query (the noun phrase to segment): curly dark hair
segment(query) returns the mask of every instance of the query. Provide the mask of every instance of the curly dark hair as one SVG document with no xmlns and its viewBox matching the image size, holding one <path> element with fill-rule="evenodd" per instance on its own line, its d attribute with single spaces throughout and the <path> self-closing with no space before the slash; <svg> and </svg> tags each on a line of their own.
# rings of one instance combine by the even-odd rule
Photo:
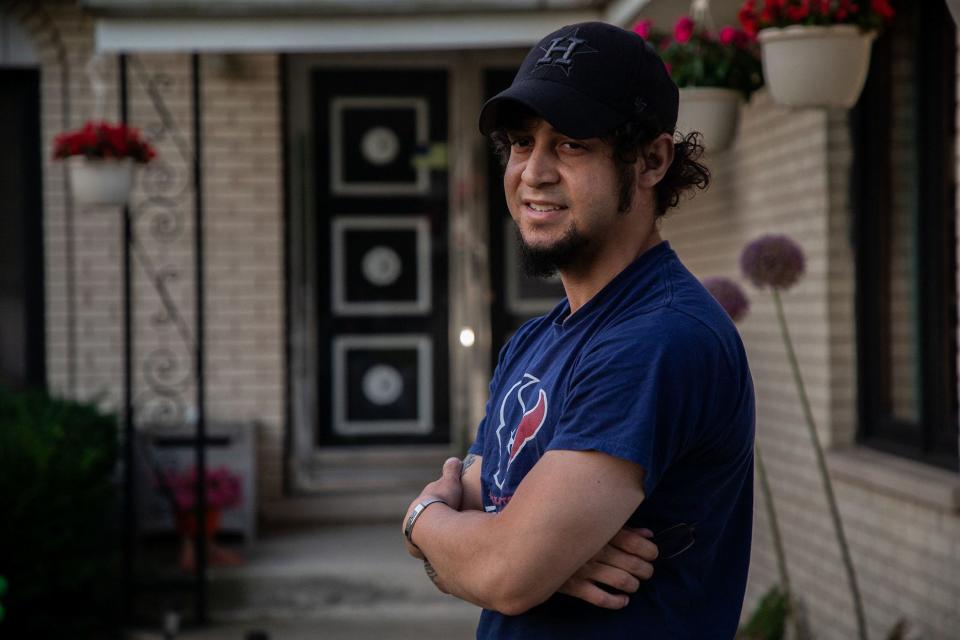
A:
<svg viewBox="0 0 960 640">
<path fill-rule="evenodd" d="M 669 208 L 677 206 L 682 195 L 694 188 L 702 190 L 709 186 L 710 170 L 699 161 L 704 151 L 701 132 L 693 131 L 674 141 L 674 159 L 663 178 L 655 187 L 655 210 L 657 218 L 664 216 Z M 666 130 L 652 113 L 638 112 L 626 123 L 622 125 L 604 139 L 613 147 L 612 159 L 619 176 L 619 211 L 626 211 L 631 204 L 635 181 L 634 166 L 644 149 Z M 528 130 L 539 116 L 533 111 L 517 102 L 502 107 L 499 126 L 489 135 L 502 168 L 506 166 L 510 153 L 510 143 L 507 132 Z"/>
</svg>

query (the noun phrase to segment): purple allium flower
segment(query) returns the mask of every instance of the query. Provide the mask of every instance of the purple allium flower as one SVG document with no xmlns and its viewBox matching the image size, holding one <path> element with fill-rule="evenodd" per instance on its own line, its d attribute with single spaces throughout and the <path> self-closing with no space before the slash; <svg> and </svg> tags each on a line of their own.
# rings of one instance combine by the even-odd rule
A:
<svg viewBox="0 0 960 640">
<path fill-rule="evenodd" d="M 721 276 L 712 276 L 702 279 L 703 285 L 720 304 L 733 321 L 737 322 L 745 317 L 749 309 L 749 301 L 742 288 L 731 279 Z"/>
<path fill-rule="evenodd" d="M 768 234 L 759 237 L 747 244 L 741 255 L 740 264 L 744 276 L 758 288 L 769 286 L 774 289 L 786 290 L 798 282 L 805 271 L 805 260 L 803 250 L 793 239 L 786 235 Z"/>
</svg>

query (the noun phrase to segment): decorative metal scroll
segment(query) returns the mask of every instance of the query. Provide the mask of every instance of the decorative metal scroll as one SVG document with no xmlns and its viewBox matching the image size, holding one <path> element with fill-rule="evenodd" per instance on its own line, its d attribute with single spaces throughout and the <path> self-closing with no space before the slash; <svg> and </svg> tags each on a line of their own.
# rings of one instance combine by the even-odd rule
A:
<svg viewBox="0 0 960 640">
<path fill-rule="evenodd" d="M 196 343 L 194 334 L 176 302 L 184 280 L 182 256 L 171 259 L 169 254 L 178 250 L 180 241 L 191 239 L 186 233 L 192 208 L 193 179 L 190 171 L 193 155 L 192 146 L 167 104 L 165 96 L 174 86 L 174 78 L 165 72 L 150 72 L 136 55 L 129 57 L 132 82 L 145 92 L 154 110 L 154 120 L 145 122 L 144 133 L 159 150 L 156 158 L 145 166 L 140 177 L 140 190 L 130 206 L 134 229 L 130 247 L 138 265 L 157 295 L 151 302 L 150 323 L 160 333 L 162 345 L 151 348 L 137 363 L 143 388 L 135 394 L 133 402 L 137 424 L 167 425 L 171 426 L 189 423 L 190 392 L 195 382 L 195 363 Z M 177 338 L 173 340 L 166 336 L 171 333 Z M 144 309 L 139 303 L 135 308 Z"/>
</svg>

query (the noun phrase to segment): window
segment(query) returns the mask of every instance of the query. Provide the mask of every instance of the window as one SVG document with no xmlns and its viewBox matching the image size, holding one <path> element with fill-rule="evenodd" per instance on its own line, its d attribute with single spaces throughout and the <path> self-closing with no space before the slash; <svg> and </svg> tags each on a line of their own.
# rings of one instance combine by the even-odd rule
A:
<svg viewBox="0 0 960 640">
<path fill-rule="evenodd" d="M 851 118 L 855 154 L 853 184 L 855 220 L 853 232 L 857 265 L 857 292 L 859 441 L 866 445 L 952 469 L 958 469 L 956 232 L 956 28 L 943 0 L 899 4 L 897 17 L 874 44 L 870 75 L 862 97 Z"/>
</svg>

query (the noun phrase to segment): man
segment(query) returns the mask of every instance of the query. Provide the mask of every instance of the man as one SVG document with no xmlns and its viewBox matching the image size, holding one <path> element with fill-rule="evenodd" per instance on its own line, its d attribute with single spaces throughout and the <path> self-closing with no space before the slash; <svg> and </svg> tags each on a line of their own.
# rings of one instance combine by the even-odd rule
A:
<svg viewBox="0 0 960 640">
<path fill-rule="evenodd" d="M 448 459 L 439 480 L 428 485 L 411 504 L 403 524 L 410 554 L 423 559 L 429 575 L 442 590 L 483 607 L 477 638 L 733 638 L 739 617 L 748 567 L 752 516 L 754 397 L 744 349 L 731 321 L 658 234 L 658 219 L 691 186 L 705 187 L 709 173 L 695 160 L 701 148 L 693 135 L 674 142 L 679 93 L 654 50 L 635 34 L 602 23 L 582 23 L 551 33 L 529 53 L 511 86 L 484 105 L 479 125 L 506 157 L 504 189 L 530 272 L 559 271 L 567 296 L 551 313 L 523 324 L 502 351 L 491 384 L 486 414 L 466 460 Z M 652 530 L 660 553 L 645 539 Z"/>
</svg>

